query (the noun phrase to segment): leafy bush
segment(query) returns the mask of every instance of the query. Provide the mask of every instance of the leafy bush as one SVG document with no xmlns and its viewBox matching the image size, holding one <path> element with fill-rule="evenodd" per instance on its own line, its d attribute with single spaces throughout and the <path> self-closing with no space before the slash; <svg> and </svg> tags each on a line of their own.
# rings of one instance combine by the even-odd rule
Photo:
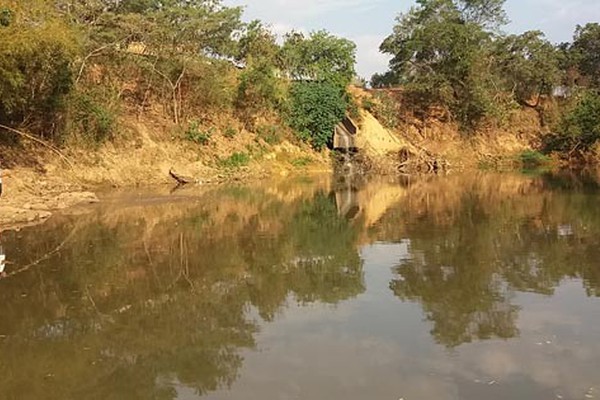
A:
<svg viewBox="0 0 600 400">
<path fill-rule="evenodd" d="M 312 163 L 312 158 L 307 156 L 302 157 L 296 158 L 291 161 L 291 164 L 296 167 L 303 167 L 308 165 Z"/>
<path fill-rule="evenodd" d="M 232 154 L 232 155 L 225 159 L 221 160 L 219 164 L 223 167 L 228 168 L 238 168 L 247 165 L 250 161 L 250 155 L 246 153 L 240 152 L 236 152 Z"/>
<path fill-rule="evenodd" d="M 316 149 L 320 149 L 331 143 L 335 127 L 345 116 L 347 108 L 347 102 L 344 89 L 336 85 L 325 82 L 299 82 L 292 85 L 290 93 L 291 107 L 288 117 L 288 123 L 297 133 L 300 138 L 308 142 Z"/>
<path fill-rule="evenodd" d="M 543 154 L 537 151 L 533 150 L 526 150 L 519 155 L 519 158 L 523 166 L 528 169 L 534 169 L 549 163 L 550 162 L 550 158 Z"/>
<path fill-rule="evenodd" d="M 209 143 L 213 133 L 214 133 L 214 128 L 210 128 L 209 130 L 205 131 L 200 130 L 199 122 L 195 121 L 191 121 L 184 135 L 186 139 L 191 141 L 202 145 L 206 145 Z"/>
<path fill-rule="evenodd" d="M 26 123 L 28 130 L 41 136 L 56 138 L 62 131 L 66 106 L 66 98 L 73 86 L 71 65 L 74 60 L 74 40 L 64 26 L 39 23 L 41 24 L 33 26 L 25 26 L 8 21 L 8 26 L 0 26 L 2 38 L 0 42 L 0 124 L 17 127 Z M 5 14 L 4 19 L 12 18 L 12 14 Z"/>
<path fill-rule="evenodd" d="M 255 114 L 261 111 L 278 109 L 283 101 L 283 91 L 280 80 L 276 77 L 275 72 L 273 67 L 267 63 L 259 63 L 244 71 L 241 76 L 236 102 L 237 107 L 244 109 L 244 111 L 251 114 Z"/>
<path fill-rule="evenodd" d="M 223 134 L 226 138 L 232 139 L 233 138 L 237 135 L 238 131 L 234 128 L 230 126 L 228 126 L 225 130 Z"/>
<path fill-rule="evenodd" d="M 72 114 L 70 120 L 72 133 L 80 134 L 83 138 L 96 144 L 101 143 L 111 138 L 117 123 L 117 110 L 110 106 L 107 101 L 103 101 L 103 94 L 97 91 L 75 93 L 70 99 L 70 103 L 72 108 Z"/>
<path fill-rule="evenodd" d="M 367 98 L 363 99 L 363 107 L 370 112 L 388 129 L 394 129 L 398 127 L 399 120 L 398 117 L 399 113 L 397 101 L 392 96 L 385 92 L 378 92 L 380 91 L 374 93 L 373 98 Z"/>
<path fill-rule="evenodd" d="M 282 142 L 282 138 L 279 132 L 281 128 L 273 125 L 262 125 L 257 128 L 257 136 L 263 140 L 268 144 L 272 145 L 277 144 Z"/>
<path fill-rule="evenodd" d="M 556 151 L 565 152 L 569 154 L 585 152 L 589 150 L 600 138 L 600 93 L 591 90 L 583 93 L 581 97 L 577 100 L 575 105 L 562 119 L 558 127 L 559 133 L 548 137 L 546 141 L 546 149 L 550 151 Z"/>
</svg>

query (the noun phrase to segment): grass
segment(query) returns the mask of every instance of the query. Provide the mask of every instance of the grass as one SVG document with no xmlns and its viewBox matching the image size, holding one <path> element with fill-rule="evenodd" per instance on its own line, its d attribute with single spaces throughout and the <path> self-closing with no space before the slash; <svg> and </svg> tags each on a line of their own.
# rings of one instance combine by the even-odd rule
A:
<svg viewBox="0 0 600 400">
<path fill-rule="evenodd" d="M 209 143 L 213 133 L 214 133 L 214 128 L 211 128 L 206 131 L 201 131 L 198 122 L 192 121 L 189 125 L 187 129 L 184 134 L 185 138 L 190 141 L 203 145 L 207 145 Z"/>
<path fill-rule="evenodd" d="M 264 125 L 258 127 L 256 131 L 257 137 L 265 141 L 268 145 L 273 145 L 281 143 L 282 139 L 281 135 L 279 131 L 281 129 L 276 126 L 272 125 Z"/>
<path fill-rule="evenodd" d="M 552 161 L 549 157 L 537 151 L 533 150 L 526 150 L 519 155 L 519 159 L 525 169 L 534 169 L 548 164 Z"/>
<path fill-rule="evenodd" d="M 248 165 L 251 159 L 250 154 L 241 152 L 236 152 L 227 158 L 220 160 L 219 165 L 222 167 L 230 169 L 242 167 Z"/>
<path fill-rule="evenodd" d="M 304 167 L 312 163 L 312 158 L 307 156 L 303 157 L 300 157 L 292 160 L 291 163 L 294 167 Z"/>
<path fill-rule="evenodd" d="M 226 138 L 232 139 L 233 138 L 237 135 L 238 131 L 234 128 L 230 126 L 228 126 L 225 130 L 223 134 Z"/>
</svg>

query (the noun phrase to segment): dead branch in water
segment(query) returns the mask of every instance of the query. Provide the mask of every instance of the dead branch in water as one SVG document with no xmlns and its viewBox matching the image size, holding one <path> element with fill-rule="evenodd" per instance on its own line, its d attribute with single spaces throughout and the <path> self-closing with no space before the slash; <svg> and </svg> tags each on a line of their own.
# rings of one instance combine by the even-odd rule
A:
<svg viewBox="0 0 600 400">
<path fill-rule="evenodd" d="M 49 143 L 32 135 L 4 125 L 0 124 L 0 128 L 16 134 L 43 146 L 49 149 L 56 154 L 72 169 L 74 169 L 73 163 L 57 148 Z"/>
<path fill-rule="evenodd" d="M 179 185 L 184 185 L 196 182 L 193 178 L 181 175 L 176 173 L 171 169 L 169 170 L 169 174 L 178 184 Z"/>
</svg>

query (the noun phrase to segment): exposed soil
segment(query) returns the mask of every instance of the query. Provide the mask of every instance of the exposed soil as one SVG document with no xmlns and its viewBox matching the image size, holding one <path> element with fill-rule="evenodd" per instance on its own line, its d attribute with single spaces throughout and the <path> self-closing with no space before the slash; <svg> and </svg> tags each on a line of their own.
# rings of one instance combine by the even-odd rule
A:
<svg viewBox="0 0 600 400">
<path fill-rule="evenodd" d="M 245 181 L 300 174 L 332 172 L 332 159 L 328 152 L 317 153 L 308 146 L 297 142 L 289 131 L 264 121 L 263 125 L 268 127 L 267 136 L 250 132 L 231 116 L 218 116 L 214 120 L 202 122 L 201 131 L 210 133 L 207 143 L 201 144 L 191 140 L 158 111 L 151 111 L 141 116 L 126 114 L 121 118 L 118 138 L 96 148 L 74 140 L 62 150 L 68 161 L 33 144 L 24 142 L 22 147 L 0 147 L 0 165 L 3 169 L 4 192 L 0 200 L 0 231 L 43 221 L 51 216 L 54 211 L 99 201 L 93 193 L 104 187 L 129 187 L 176 184 L 168 171 L 173 171 L 190 181 L 203 185 L 234 181 Z M 523 110 L 513 116 L 505 129 L 491 128 L 476 135 L 467 136 L 461 133 L 455 125 L 434 119 L 424 121 L 405 119 L 400 128 L 393 130 L 386 129 L 370 112 L 362 111 L 356 143 L 360 151 L 360 158 L 374 174 L 424 173 L 439 169 L 466 169 L 514 162 L 520 152 L 533 147 L 541 131 L 539 119 L 534 110 Z M 367 92 L 354 89 L 353 94 L 358 97 L 370 96 Z M 229 159 L 234 154 L 241 155 L 242 162 Z"/>
<path fill-rule="evenodd" d="M 372 160 L 377 172 L 387 174 L 406 173 L 410 174 L 434 172 L 440 170 L 457 170 L 485 168 L 500 169 L 513 169 L 520 166 L 519 156 L 522 152 L 539 147 L 540 138 L 544 131 L 538 114 L 535 110 L 526 108 L 513 113 L 503 126 L 480 127 L 476 133 L 461 132 L 457 125 L 433 116 L 425 120 L 417 119 L 407 110 L 396 129 L 387 129 L 370 112 L 362 111 L 360 128 L 357 140 L 358 145 Z M 369 92 L 355 88 L 351 91 L 356 98 L 363 99 L 372 96 Z"/>
<path fill-rule="evenodd" d="M 188 177 L 191 181 L 202 185 L 236 181 L 248 181 L 300 173 L 309 174 L 331 170 L 328 153 L 316 153 L 306 145 L 292 142 L 287 132 L 275 132 L 276 142 L 267 143 L 264 139 L 236 125 L 234 120 L 226 121 L 227 126 L 234 126 L 235 137 L 227 137 L 222 134 L 217 123 L 212 123 L 209 143 L 199 144 L 186 139 L 183 133 L 177 131 L 169 120 L 155 114 L 139 118 L 132 116 L 123 117 L 121 124 L 122 133 L 118 139 L 95 148 L 76 142 L 68 143 L 62 151 L 69 162 L 65 162 L 62 158 L 31 143 L 23 143 L 23 147 L 17 148 L 0 145 L 0 166 L 4 167 L 2 172 L 4 192 L 0 200 L 0 231 L 41 222 L 50 217 L 54 211 L 99 201 L 92 192 L 108 188 L 168 185 L 175 186 L 176 182 L 169 174 L 170 169 Z M 243 161 L 236 163 L 228 160 L 231 154 L 243 154 Z"/>
</svg>

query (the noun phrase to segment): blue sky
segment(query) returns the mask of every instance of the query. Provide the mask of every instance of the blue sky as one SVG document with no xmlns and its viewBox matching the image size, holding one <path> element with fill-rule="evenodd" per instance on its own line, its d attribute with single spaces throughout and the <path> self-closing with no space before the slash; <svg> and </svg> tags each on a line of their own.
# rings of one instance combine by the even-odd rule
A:
<svg viewBox="0 0 600 400">
<path fill-rule="evenodd" d="M 359 75 L 369 78 L 373 73 L 386 71 L 387 57 L 379 53 L 378 48 L 382 40 L 391 32 L 395 16 L 399 13 L 407 10 L 414 4 L 414 0 L 223 0 L 226 5 L 241 5 L 246 7 L 244 18 L 248 20 L 258 18 L 271 25 L 274 31 L 281 34 L 293 29 L 308 31 L 325 29 L 333 33 L 353 40 L 358 46 L 357 59 L 358 63 L 357 68 Z M 591 22 L 600 22 L 600 0 L 507 0 L 506 7 L 511 23 L 505 30 L 509 32 L 518 33 L 535 29 L 544 31 L 549 39 L 554 42 L 570 41 L 576 25 Z"/>
</svg>

